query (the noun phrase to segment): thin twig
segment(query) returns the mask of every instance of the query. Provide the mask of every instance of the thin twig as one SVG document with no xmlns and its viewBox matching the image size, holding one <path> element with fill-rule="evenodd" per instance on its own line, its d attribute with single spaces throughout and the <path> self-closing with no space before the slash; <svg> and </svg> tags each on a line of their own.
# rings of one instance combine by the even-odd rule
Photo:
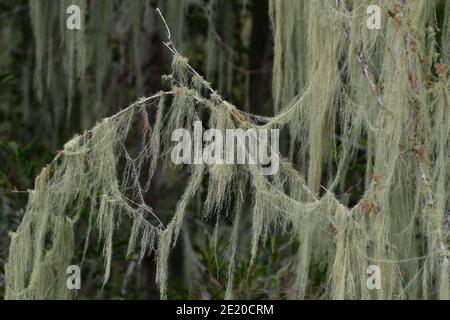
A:
<svg viewBox="0 0 450 320">
<path fill-rule="evenodd" d="M 383 108 L 384 106 L 383 100 L 381 96 L 379 94 L 379 88 L 374 81 L 370 73 L 368 64 L 365 62 L 364 58 L 363 53 L 359 53 L 361 54 L 357 54 L 357 58 L 362 67 L 364 76 L 369 83 L 370 87 L 377 98 L 377 103 L 379 107 Z"/>
</svg>

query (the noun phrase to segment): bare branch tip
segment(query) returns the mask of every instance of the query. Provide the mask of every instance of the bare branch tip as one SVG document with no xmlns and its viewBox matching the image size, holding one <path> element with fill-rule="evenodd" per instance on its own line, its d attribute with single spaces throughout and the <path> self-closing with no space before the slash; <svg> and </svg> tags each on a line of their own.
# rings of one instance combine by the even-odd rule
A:
<svg viewBox="0 0 450 320">
<path fill-rule="evenodd" d="M 164 24 L 166 30 L 167 36 L 168 39 L 171 40 L 171 33 L 167 23 L 162 13 L 159 8 L 156 8 L 156 11 L 162 20 Z"/>
</svg>

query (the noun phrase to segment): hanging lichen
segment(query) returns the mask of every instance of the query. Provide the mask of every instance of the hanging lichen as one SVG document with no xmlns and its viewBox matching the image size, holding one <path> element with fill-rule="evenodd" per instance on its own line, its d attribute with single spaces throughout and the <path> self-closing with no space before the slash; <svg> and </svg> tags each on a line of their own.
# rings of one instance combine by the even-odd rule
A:
<svg viewBox="0 0 450 320">
<path fill-rule="evenodd" d="M 96 230 L 105 263 L 104 283 L 108 282 L 115 231 L 123 215 L 132 220 L 128 251 L 129 255 L 140 246 L 140 259 L 149 251 L 156 254 L 156 279 L 163 298 L 167 298 L 168 257 L 179 236 L 188 212 L 187 207 L 206 180 L 208 185 L 203 211 L 205 218 L 216 218 L 218 230 L 221 215 L 228 214 L 232 222 L 227 251 L 228 267 L 225 297 L 233 298 L 237 252 L 243 215 L 244 189 L 251 195 L 251 236 L 249 247 L 250 269 L 256 262 L 263 245 L 278 231 L 297 245 L 292 261 L 294 277 L 289 298 L 306 297 L 311 283 L 310 271 L 313 265 L 326 264 L 326 286 L 323 297 L 335 299 L 380 299 L 449 298 L 449 228 L 447 222 L 450 180 L 449 146 L 450 128 L 450 103 L 448 68 L 441 60 L 448 58 L 436 36 L 437 23 L 434 17 L 434 1 L 376 1 L 383 9 L 383 29 L 374 31 L 365 27 L 366 19 L 365 8 L 373 1 L 324 1 L 272 0 L 270 10 L 275 37 L 274 77 L 275 115 L 269 118 L 244 113 L 221 97 L 178 53 L 169 36 L 168 47 L 174 55 L 168 90 L 137 102 L 68 142 L 55 159 L 37 178 L 21 226 L 11 236 L 9 259 L 6 268 L 6 294 L 8 299 L 69 298 L 62 274 L 70 262 L 74 249 L 74 232 L 83 208 L 91 208 L 89 230 Z M 235 128 L 288 128 L 291 138 L 291 163 L 279 154 L 280 171 L 271 177 L 262 175 L 258 165 L 201 164 L 189 165 L 190 178 L 168 224 L 161 222 L 158 213 L 145 203 L 143 193 L 148 189 L 158 160 L 165 166 L 173 166 L 170 160 L 172 132 L 179 127 L 193 131 L 192 123 L 206 114 L 210 117 L 208 126 L 222 130 Z M 365 190 L 355 205 L 348 205 L 339 193 L 362 138 L 367 140 L 365 148 Z M 127 151 L 126 141 L 137 115 L 148 115 L 147 110 L 156 106 L 156 121 L 141 152 L 134 157 Z M 370 290 L 367 285 L 367 268 L 372 264 L 381 268 L 381 290 Z M 150 163 L 147 180 L 142 184 L 140 179 L 145 162 Z M 447 26 L 442 33 L 442 44 L 450 40 Z M 42 8 L 35 7 L 35 26 Z M 442 24 L 448 26 L 448 16 Z"/>
</svg>

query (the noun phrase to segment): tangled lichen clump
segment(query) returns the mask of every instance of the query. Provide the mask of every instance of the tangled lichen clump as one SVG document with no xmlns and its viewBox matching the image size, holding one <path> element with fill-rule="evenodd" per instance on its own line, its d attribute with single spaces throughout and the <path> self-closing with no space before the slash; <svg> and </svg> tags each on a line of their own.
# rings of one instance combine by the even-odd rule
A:
<svg viewBox="0 0 450 320">
<path fill-rule="evenodd" d="M 162 155 L 170 154 L 171 144 L 169 138 L 174 128 L 191 128 L 192 121 L 198 118 L 193 104 L 214 110 L 210 122 L 225 128 L 231 119 L 225 115 L 231 111 L 238 112 L 231 104 L 216 104 L 218 97 L 209 94 L 205 97 L 190 86 L 198 75 L 188 71 L 187 58 L 174 56 L 174 73 L 168 77 L 172 82 L 172 90 L 140 100 L 112 117 L 104 119 L 91 130 L 69 141 L 51 164 L 43 170 L 36 180 L 35 188 L 31 193 L 23 222 L 17 231 L 11 234 L 10 259 L 6 267 L 7 285 L 7 298 L 31 299 L 36 298 L 68 298 L 70 294 L 65 285 L 64 271 L 73 256 L 74 228 L 79 219 L 81 210 L 86 207 L 90 208 L 89 226 L 86 244 L 87 248 L 90 233 L 95 229 L 99 240 L 103 245 L 103 254 L 105 261 L 104 283 L 109 279 L 114 233 L 123 216 L 128 216 L 133 222 L 130 235 L 128 253 L 132 252 L 140 240 L 140 259 L 149 251 L 155 251 L 157 263 L 157 282 L 160 286 L 162 298 L 166 293 L 168 255 L 180 232 L 188 204 L 199 188 L 204 176 L 208 171 L 212 178 L 207 211 L 213 211 L 217 214 L 227 200 L 232 188 L 228 186 L 235 174 L 233 165 L 225 165 L 226 171 L 212 164 L 207 171 L 203 165 L 193 165 L 191 178 L 177 206 L 175 215 L 165 227 L 151 208 L 145 203 L 143 194 L 148 188 L 158 161 L 163 159 L 170 166 L 170 160 Z M 137 114 L 147 116 L 146 110 L 155 104 L 158 109 L 152 132 L 144 132 L 146 144 L 138 155 L 133 158 L 124 146 Z M 167 95 L 171 98 L 170 117 L 162 117 Z M 144 162 L 150 162 L 148 171 L 143 172 Z M 118 170 L 120 161 L 125 161 L 124 170 Z M 144 184 L 139 180 L 143 174 L 147 178 Z M 30 250 L 23 250 L 22 246 L 30 246 Z M 222 193 L 215 193 L 217 185 Z M 53 279 L 53 274 L 58 274 L 59 278 Z"/>
<path fill-rule="evenodd" d="M 324 1 L 272 0 L 270 9 L 275 37 L 274 94 L 278 112 L 270 118 L 244 113 L 220 97 L 177 52 L 170 40 L 168 45 L 174 54 L 173 73 L 167 76 L 171 89 L 139 101 L 67 143 L 55 159 L 37 178 L 21 226 L 11 237 L 10 256 L 6 267 L 7 295 L 8 299 L 69 298 L 70 294 L 61 275 L 72 259 L 74 243 L 74 231 L 83 208 L 90 208 L 88 235 L 95 230 L 103 248 L 106 282 L 109 276 L 115 228 L 126 215 L 132 222 L 128 251 L 133 252 L 139 245 L 141 258 L 149 251 L 156 253 L 157 281 L 163 298 L 167 297 L 168 257 L 179 236 L 185 220 L 189 203 L 205 181 L 208 185 L 203 215 L 217 220 L 216 230 L 220 228 L 220 215 L 228 215 L 232 222 L 227 251 L 228 265 L 226 297 L 233 298 L 234 275 L 245 191 L 251 194 L 251 216 L 250 265 L 254 264 L 261 244 L 268 240 L 276 230 L 299 244 L 290 262 L 294 265 L 295 277 L 290 293 L 292 298 L 304 298 L 309 289 L 312 265 L 327 265 L 325 297 L 336 299 L 369 299 L 449 298 L 449 229 L 447 223 L 450 175 L 449 156 L 450 116 L 448 71 L 442 61 L 448 61 L 448 52 L 442 49 L 450 40 L 448 18 L 443 22 L 435 21 L 433 1 L 377 1 L 384 8 L 386 21 L 381 31 L 365 29 L 367 1 Z M 149 189 L 154 170 L 159 162 L 170 167 L 171 134 L 176 127 L 192 130 L 192 122 L 201 118 L 200 107 L 209 115 L 209 126 L 222 130 L 230 128 L 287 128 L 291 138 L 290 160 L 280 157 L 280 170 L 275 176 L 262 176 L 258 165 L 191 165 L 189 181 L 169 223 L 163 224 L 154 210 L 145 203 L 143 194 Z M 349 169 L 356 156 L 359 141 L 367 138 L 365 149 L 365 190 L 357 204 L 350 208 L 341 195 Z M 145 144 L 140 152 L 133 156 L 127 151 L 126 141 L 137 115 L 148 116 L 148 109 L 157 105 L 156 120 L 152 130 L 144 130 Z M 380 265 L 382 290 L 370 291 L 366 285 L 368 265 Z M 434 34 L 439 25 L 443 31 L 441 46 Z M 444 8 L 448 17 L 450 10 L 448 3 Z M 342 141 L 337 149 L 336 135 Z M 150 163 L 148 170 L 144 170 L 144 163 Z M 123 161 L 125 170 L 118 170 Z"/>
<path fill-rule="evenodd" d="M 383 276 L 382 289 L 375 294 L 380 298 L 448 298 L 448 230 L 444 225 L 449 186 L 448 157 L 450 122 L 448 73 L 441 61 L 448 61 L 448 27 L 449 5 L 440 1 L 337 1 L 335 6 L 323 1 L 282 1 L 272 0 L 271 5 L 272 22 L 275 34 L 274 83 L 275 103 L 281 106 L 293 99 L 286 110 L 280 111 L 279 118 L 285 118 L 292 137 L 291 159 L 298 159 L 307 174 L 308 185 L 316 192 L 323 180 L 323 167 L 332 168 L 334 136 L 340 136 L 340 151 L 335 172 L 329 174 L 326 190 L 336 192 L 344 185 L 349 166 L 355 160 L 358 145 L 362 138 L 367 139 L 365 191 L 360 203 L 351 211 L 369 216 L 363 219 L 357 213 L 350 219 L 336 218 L 338 234 L 345 245 L 337 243 L 331 278 L 331 298 L 369 298 L 362 275 L 368 263 L 380 264 Z M 371 30 L 365 27 L 366 20 L 365 9 L 373 3 L 382 8 L 384 22 L 382 30 Z M 445 19 L 438 22 L 434 14 L 437 5 L 442 5 Z M 442 30 L 442 39 L 436 38 L 436 30 Z M 295 148 L 296 144 L 301 146 L 299 154 Z"/>
</svg>

